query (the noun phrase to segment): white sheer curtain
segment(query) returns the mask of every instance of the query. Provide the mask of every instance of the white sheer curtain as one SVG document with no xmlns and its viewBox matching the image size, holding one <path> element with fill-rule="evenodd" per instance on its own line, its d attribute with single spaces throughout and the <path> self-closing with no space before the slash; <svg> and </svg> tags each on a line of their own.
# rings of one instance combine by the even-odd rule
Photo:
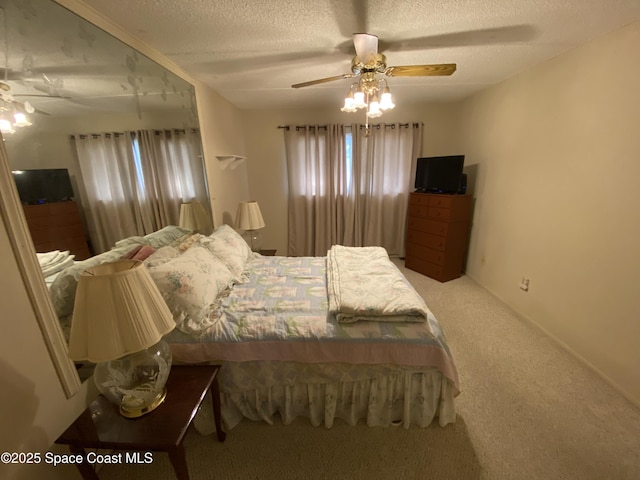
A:
<svg viewBox="0 0 640 480">
<path fill-rule="evenodd" d="M 137 212 L 135 206 L 138 202 L 130 200 L 139 197 L 140 189 L 136 179 L 135 164 L 129 135 L 122 133 L 106 133 L 97 135 L 75 135 L 74 138 L 82 180 L 79 184 L 83 194 L 83 205 L 91 242 L 95 253 L 106 251 L 118 240 L 130 235 L 143 235 L 144 231 L 139 225 Z"/>
<path fill-rule="evenodd" d="M 165 226 L 169 224 L 178 224 L 180 203 L 198 201 L 209 211 L 210 209 L 204 165 L 202 160 L 201 143 L 199 132 L 195 130 L 159 130 L 151 131 L 145 130 L 134 132 L 140 154 L 140 163 L 149 212 L 153 219 L 152 231 L 156 231 L 158 226 Z"/>
<path fill-rule="evenodd" d="M 342 241 L 346 221 L 344 217 L 347 199 L 343 192 L 347 190 L 348 172 L 346 153 L 346 128 L 342 125 L 329 125 L 325 126 L 310 126 L 285 128 L 285 147 L 287 158 L 289 197 L 289 221 L 288 256 L 324 256 L 331 245 Z"/>
<path fill-rule="evenodd" d="M 180 203 L 198 200 L 208 209 L 209 203 L 198 131 L 172 130 L 153 131 L 143 130 L 130 132 L 81 135 L 73 136 L 81 174 L 81 188 L 90 238 L 96 254 L 110 249 L 117 240 L 134 235 L 145 235 L 168 225 L 178 223 Z"/>
<path fill-rule="evenodd" d="M 345 237 L 345 244 L 357 246 L 379 245 L 385 247 L 390 255 L 404 256 L 407 214 L 409 193 L 412 189 L 412 182 L 416 159 L 421 154 L 423 126 L 417 123 L 412 125 L 408 124 L 387 124 L 371 126 L 371 134 L 365 137 L 353 131 L 353 168 L 355 181 L 354 186 L 356 230 L 353 237 Z"/>
<path fill-rule="evenodd" d="M 293 127 L 285 129 L 285 146 L 287 161 L 289 192 L 289 241 L 288 254 L 292 256 L 325 255 L 330 245 L 364 246 L 377 245 L 385 247 L 390 255 L 404 256 L 407 204 L 415 162 L 421 151 L 422 124 L 371 125 L 371 134 L 366 137 L 360 135 L 360 126 L 337 125 Z"/>
</svg>

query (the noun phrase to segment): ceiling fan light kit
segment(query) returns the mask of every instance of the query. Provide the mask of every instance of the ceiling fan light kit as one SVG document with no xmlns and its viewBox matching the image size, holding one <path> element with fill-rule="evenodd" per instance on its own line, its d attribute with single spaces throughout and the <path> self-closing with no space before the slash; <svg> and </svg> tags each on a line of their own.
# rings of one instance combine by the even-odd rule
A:
<svg viewBox="0 0 640 480">
<path fill-rule="evenodd" d="M 33 113 L 28 111 L 30 110 L 34 111 L 28 102 L 24 104 L 16 101 L 11 94 L 7 93 L 7 91 L 4 87 L 0 87 L 0 131 L 4 134 L 10 134 L 15 133 L 14 127 L 18 127 L 20 128 L 33 125 L 27 118 L 26 113 Z M 0 85 L 7 85 L 1 82 L 0 82 Z"/>
<path fill-rule="evenodd" d="M 360 77 L 358 82 L 352 84 L 346 97 L 341 112 L 355 112 L 366 107 L 365 126 L 364 134 L 369 135 L 369 118 L 377 118 L 385 111 L 395 107 L 388 83 L 385 78 L 376 78 L 377 74 L 395 77 L 449 76 L 456 71 L 456 64 L 415 65 L 387 67 L 386 56 L 378 52 L 378 36 L 366 33 L 358 33 L 353 35 L 353 39 L 356 55 L 352 60 L 351 73 L 300 83 L 291 86 L 295 88 L 300 88 L 347 78 Z"/>
<path fill-rule="evenodd" d="M 353 113 L 366 107 L 366 116 L 369 118 L 377 118 L 385 111 L 395 107 L 386 79 L 375 79 L 375 74 L 367 74 L 372 76 L 372 80 L 367 80 L 367 75 L 362 76 L 359 82 L 351 85 L 349 92 L 340 111 Z"/>
</svg>

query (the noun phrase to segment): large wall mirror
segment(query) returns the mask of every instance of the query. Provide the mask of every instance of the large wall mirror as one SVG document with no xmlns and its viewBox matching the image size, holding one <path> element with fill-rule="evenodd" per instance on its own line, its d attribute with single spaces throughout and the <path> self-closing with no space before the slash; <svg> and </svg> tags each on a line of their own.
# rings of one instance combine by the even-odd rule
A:
<svg viewBox="0 0 640 480">
<path fill-rule="evenodd" d="M 170 132 L 196 132 L 198 152 L 189 151 L 203 162 L 194 89 L 192 85 L 124 43 L 51 0 L 0 0 L 0 41 L 0 124 L 8 160 L 1 173 L 6 177 L 8 170 L 16 183 L 20 199 L 12 205 L 5 193 L 2 197 L 3 210 L 9 217 L 23 214 L 35 245 L 35 252 L 71 250 L 79 259 L 106 250 L 91 239 L 92 209 L 87 206 L 87 184 L 78 157 L 77 141 L 81 138 L 129 131 Z M 80 233 L 85 239 L 80 245 L 61 243 L 55 230 L 52 209 L 43 214 L 31 211 L 47 203 L 73 202 L 81 224 Z M 31 184 L 38 181 L 49 187 L 49 197 L 43 199 L 41 194 L 29 195 L 28 187 L 20 186 L 22 172 L 31 177 Z M 41 231 L 35 234 L 30 219 L 34 217 L 48 217 L 40 220 Z M 57 333 L 57 326 L 47 325 L 44 317 L 43 332 L 45 336 Z M 172 208 L 179 210 L 179 203 Z"/>
</svg>

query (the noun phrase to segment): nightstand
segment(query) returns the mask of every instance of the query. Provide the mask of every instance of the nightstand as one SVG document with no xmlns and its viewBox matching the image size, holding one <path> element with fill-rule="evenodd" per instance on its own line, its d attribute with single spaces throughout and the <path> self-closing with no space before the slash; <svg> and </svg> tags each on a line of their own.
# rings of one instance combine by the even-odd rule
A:
<svg viewBox="0 0 640 480">
<path fill-rule="evenodd" d="M 121 455 L 122 463 L 143 463 L 154 460 L 149 452 L 167 452 L 179 480 L 189 480 L 183 441 L 189 427 L 208 390 L 212 393 L 214 415 L 217 437 L 220 442 L 224 441 L 226 436 L 221 427 L 220 404 L 218 384 L 216 376 L 221 366 L 216 365 L 174 365 L 171 369 L 167 385 L 167 395 L 164 403 L 153 411 L 139 418 L 131 419 L 121 416 L 116 406 L 100 395 L 55 442 L 68 445 L 72 454 L 81 455 L 84 461 L 77 464 L 84 480 L 98 480 L 97 473 L 88 461 L 85 448 L 126 451 L 116 455 Z"/>
<path fill-rule="evenodd" d="M 277 251 L 276 249 L 266 249 L 264 250 L 259 250 L 258 253 L 265 256 L 275 256 Z"/>
</svg>

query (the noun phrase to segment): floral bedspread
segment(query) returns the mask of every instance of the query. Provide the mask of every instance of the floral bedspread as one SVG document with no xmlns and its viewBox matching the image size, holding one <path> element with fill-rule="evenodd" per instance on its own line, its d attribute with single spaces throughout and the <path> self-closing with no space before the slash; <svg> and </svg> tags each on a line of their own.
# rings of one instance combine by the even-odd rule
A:
<svg viewBox="0 0 640 480">
<path fill-rule="evenodd" d="M 234 286 L 230 293 L 223 301 L 222 313 L 216 324 L 198 336 L 191 336 L 174 329 L 166 338 L 171 343 L 174 359 L 188 363 L 215 361 L 241 362 L 258 361 L 288 361 L 310 363 L 337 363 L 426 367 L 436 367 L 458 388 L 458 377 L 455 365 L 438 322 L 425 305 L 427 320 L 423 322 L 398 322 L 360 321 L 352 323 L 341 323 L 330 313 L 327 292 L 327 259 L 323 257 L 276 257 L 256 256 L 247 263 L 248 282 Z"/>
</svg>

